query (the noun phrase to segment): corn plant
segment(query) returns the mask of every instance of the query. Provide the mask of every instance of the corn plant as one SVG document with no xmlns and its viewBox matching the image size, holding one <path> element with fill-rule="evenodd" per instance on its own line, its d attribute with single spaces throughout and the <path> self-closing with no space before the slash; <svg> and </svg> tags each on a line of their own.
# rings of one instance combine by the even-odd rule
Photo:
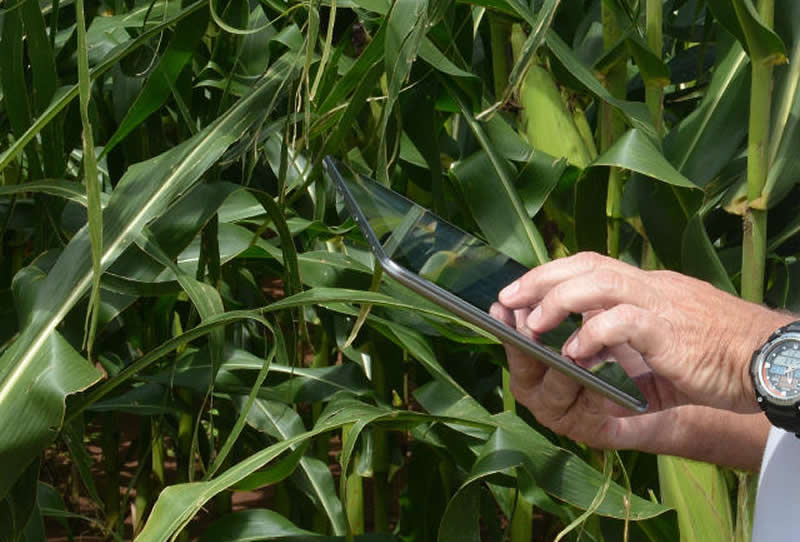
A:
<svg viewBox="0 0 800 542">
<path fill-rule="evenodd" d="M 633 452 L 603 453 L 554 435 L 514 403 L 500 345 L 496 340 L 384 277 L 322 174 L 321 159 L 330 154 L 442 215 L 529 267 L 580 250 L 602 251 L 645 267 L 677 269 L 771 306 L 798 309 L 795 174 L 797 63 L 785 64 L 798 47 L 798 8 L 790 0 L 515 0 L 191 1 L 140 0 L 8 1 L 0 6 L 0 270 L 4 279 L 0 381 L 0 540 L 29 541 L 88 533 L 115 540 L 596 540 L 660 541 L 746 538 L 751 481 L 711 468 Z"/>
</svg>

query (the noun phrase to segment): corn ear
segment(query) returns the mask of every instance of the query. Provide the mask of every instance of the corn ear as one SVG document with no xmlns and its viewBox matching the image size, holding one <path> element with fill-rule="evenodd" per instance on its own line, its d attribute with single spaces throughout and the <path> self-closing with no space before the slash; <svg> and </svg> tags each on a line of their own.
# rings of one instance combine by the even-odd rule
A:
<svg viewBox="0 0 800 542">
<path fill-rule="evenodd" d="M 585 111 L 581 108 L 575 105 L 572 109 L 573 120 L 580 135 L 584 143 L 586 149 L 589 154 L 591 161 L 597 158 L 598 154 L 591 128 L 586 118 Z"/>
<path fill-rule="evenodd" d="M 524 131 L 531 146 L 555 157 L 564 157 L 572 164 L 584 169 L 591 161 L 592 156 L 569 108 L 565 102 L 551 73 L 534 60 L 522 81 L 519 91 L 520 114 Z M 519 25 L 515 25 L 512 31 L 512 48 L 516 56 L 525 40 L 524 32 Z M 587 124 L 586 129 L 591 140 L 591 134 Z"/>
</svg>

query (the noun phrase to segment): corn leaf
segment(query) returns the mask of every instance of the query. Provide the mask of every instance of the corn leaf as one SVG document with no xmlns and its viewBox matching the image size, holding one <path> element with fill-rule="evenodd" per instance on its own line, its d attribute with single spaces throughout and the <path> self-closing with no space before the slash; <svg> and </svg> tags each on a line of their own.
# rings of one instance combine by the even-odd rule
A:
<svg viewBox="0 0 800 542">
<path fill-rule="evenodd" d="M 734 539 L 730 504 L 726 482 L 720 470 L 714 466 L 684 459 L 659 455 L 659 476 L 662 498 L 665 505 L 675 508 L 678 512 L 678 518 L 682 542 L 701 542 L 730 541 Z"/>
<path fill-rule="evenodd" d="M 84 228 L 70 242 L 38 291 L 31 321 L 0 359 L 0 432 L 8 436 L 0 445 L 0 459 L 6 466 L 6 475 L 0 479 L 0 499 L 4 496 L 31 457 L 35 456 L 53 436 L 52 428 L 62 424 L 65 396 L 90 386 L 98 379 L 98 371 L 76 358 L 77 353 L 56 355 L 69 350 L 68 345 L 54 334 L 55 328 L 89 289 L 93 275 L 88 231 Z M 149 161 L 132 167 L 113 192 L 104 214 L 102 268 L 106 269 L 133 240 L 145 224 L 160 215 L 176 197 L 187 190 L 257 118 L 252 112 L 272 108 L 290 74 L 294 58 L 290 53 L 289 58 L 279 63 L 252 92 L 196 137 Z M 53 381 L 37 377 L 59 366 L 64 378 Z M 25 412 L 29 422 L 22 426 L 14 422 L 20 412 Z M 28 393 L 17 393 L 18 389 L 27 389 Z"/>
<path fill-rule="evenodd" d="M 45 127 L 49 125 L 58 114 L 62 112 L 71 101 L 79 95 L 79 84 L 59 89 L 48 107 L 32 122 L 24 125 L 14 142 L 0 154 L 0 172 L 7 167 Z M 151 38 L 205 6 L 205 0 L 199 0 L 185 8 L 181 12 L 161 23 L 153 26 L 141 33 L 137 38 L 119 45 L 109 52 L 102 62 L 93 68 L 90 72 L 90 79 L 93 81 L 111 69 L 123 59 L 147 44 Z M 16 97 L 26 95 L 25 91 L 15 90 L 10 96 Z M 14 59 L 13 55 L 0 55 L 0 62 L 6 59 Z M 2 67 L 0 74 L 10 73 L 14 71 Z M 10 43 L 16 43 L 23 44 L 21 40 L 10 39 Z M 7 18 L 7 26 L 11 25 L 12 18 Z M 8 95 L 8 90 L 3 91 Z"/>
<path fill-rule="evenodd" d="M 787 62 L 785 46 L 781 38 L 761 21 L 757 11 L 751 0 L 708 0 L 708 4 L 715 16 L 725 28 L 735 36 L 751 57 L 752 61 L 780 64 Z"/>
<path fill-rule="evenodd" d="M 322 508 L 330 523 L 333 533 L 337 535 L 344 535 L 346 531 L 346 520 L 341 502 L 336 494 L 333 477 L 327 467 L 315 458 L 305 456 L 300 458 L 298 465 L 303 475 L 312 489 L 313 500 Z M 265 400 L 257 399 L 247 417 L 247 423 L 258 430 L 267 433 L 280 440 L 285 440 L 305 433 L 305 428 L 298 414 L 287 405 Z"/>
<path fill-rule="evenodd" d="M 498 200 L 494 198 L 495 203 L 499 205 L 516 221 L 515 229 L 520 235 L 514 238 L 504 237 L 508 232 L 504 230 L 502 238 L 497 240 L 503 243 L 495 246 L 500 250 L 514 250 L 513 258 L 522 263 L 532 267 L 549 260 L 548 252 L 540 233 L 528 216 L 514 185 L 511 164 L 502 156 L 487 136 L 482 124 L 474 116 L 461 92 L 443 76 L 442 80 L 448 91 L 456 101 L 473 134 L 485 153 L 486 162 L 482 163 L 484 175 L 482 179 L 490 179 L 495 194 L 499 194 L 502 199 Z M 483 232 L 488 236 L 489 232 Z"/>
<path fill-rule="evenodd" d="M 765 208 L 772 208 L 783 201 L 797 181 L 800 171 L 800 159 L 796 150 L 800 140 L 800 69 L 799 62 L 792 62 L 786 66 L 775 67 L 775 107 L 772 120 L 772 130 L 770 136 L 770 166 L 761 204 Z M 781 0 L 776 8 L 781 15 L 776 21 L 776 29 L 790 47 L 790 58 L 795 59 L 800 58 L 800 28 L 797 23 L 800 13 L 798 3 L 786 0 Z"/>
<path fill-rule="evenodd" d="M 132 131 L 144 121 L 148 116 L 161 107 L 170 95 L 178 77 L 185 66 L 191 60 L 192 52 L 203 36 L 208 22 L 208 11 L 204 9 L 199 9 L 177 23 L 173 37 L 163 54 L 159 57 L 158 62 L 149 75 L 146 83 L 114 133 L 103 147 L 103 156 L 109 152 Z"/>
<path fill-rule="evenodd" d="M 675 169 L 650 139 L 637 129 L 632 129 L 627 132 L 616 141 L 613 146 L 591 163 L 595 166 L 611 166 L 631 170 L 674 186 L 692 189 L 700 188 Z"/>
</svg>

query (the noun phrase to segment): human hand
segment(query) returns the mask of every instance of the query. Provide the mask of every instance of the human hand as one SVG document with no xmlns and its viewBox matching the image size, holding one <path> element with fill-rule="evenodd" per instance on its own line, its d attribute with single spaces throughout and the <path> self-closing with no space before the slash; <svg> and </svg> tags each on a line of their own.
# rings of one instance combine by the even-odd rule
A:
<svg viewBox="0 0 800 542">
<path fill-rule="evenodd" d="M 604 359 L 613 356 L 630 370 L 639 372 L 639 385 L 648 391 L 650 412 L 638 415 L 600 395 L 585 389 L 574 379 L 541 364 L 514 347 L 506 346 L 508 364 L 511 375 L 511 388 L 518 401 L 530 410 L 541 424 L 572 439 L 596 448 L 613 449 L 634 449 L 651 453 L 675 455 L 745 470 L 758 471 L 770 425 L 763 414 L 740 414 L 708 407 L 691 405 L 662 409 L 664 405 L 640 382 L 649 377 L 641 375 L 642 357 L 628 345 L 611 347 Z M 514 313 L 497 303 L 490 308 L 493 315 L 514 328 L 519 321 L 519 330 L 532 337 L 524 322 L 530 310 L 522 309 Z"/>
<path fill-rule="evenodd" d="M 579 363 L 588 364 L 599 355 L 610 353 L 630 373 L 639 373 L 635 380 L 649 402 L 651 412 L 685 404 L 702 405 L 744 413 L 758 410 L 748 371 L 750 357 L 775 329 L 793 320 L 790 315 L 747 302 L 717 289 L 705 282 L 670 271 L 645 271 L 613 259 L 590 253 L 582 253 L 537 267 L 500 293 L 500 304 L 493 307 L 493 314 L 522 331 L 535 336 L 552 329 L 571 313 L 584 313 L 584 325 L 564 344 L 563 353 Z M 535 415 L 555 419 L 572 419 L 571 410 L 586 413 L 593 409 L 619 416 L 620 408 L 584 389 L 572 379 L 529 358 L 519 358 L 519 353 L 507 348 L 513 390 L 519 401 L 530 408 Z M 517 312 L 513 320 L 503 308 Z"/>
</svg>

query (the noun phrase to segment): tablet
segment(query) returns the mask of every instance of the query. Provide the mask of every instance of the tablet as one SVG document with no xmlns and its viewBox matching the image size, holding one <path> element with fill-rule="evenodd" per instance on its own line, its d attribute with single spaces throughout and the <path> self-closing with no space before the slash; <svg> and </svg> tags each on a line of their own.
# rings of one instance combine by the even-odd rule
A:
<svg viewBox="0 0 800 542">
<path fill-rule="evenodd" d="M 504 343 L 515 346 L 541 362 L 574 378 L 587 387 L 632 410 L 643 412 L 647 410 L 647 403 L 640 392 L 619 366 L 612 362 L 603 363 L 590 369 L 583 368 L 570 359 L 532 340 L 491 316 L 488 311 L 501 289 L 526 273 L 529 269 L 501 253 L 474 236 L 449 223 L 431 212 L 371 179 L 352 171 L 329 156 L 322 161 L 327 175 L 342 196 L 347 209 L 363 234 L 371 250 L 388 276 L 464 320 L 486 331 Z"/>
</svg>

